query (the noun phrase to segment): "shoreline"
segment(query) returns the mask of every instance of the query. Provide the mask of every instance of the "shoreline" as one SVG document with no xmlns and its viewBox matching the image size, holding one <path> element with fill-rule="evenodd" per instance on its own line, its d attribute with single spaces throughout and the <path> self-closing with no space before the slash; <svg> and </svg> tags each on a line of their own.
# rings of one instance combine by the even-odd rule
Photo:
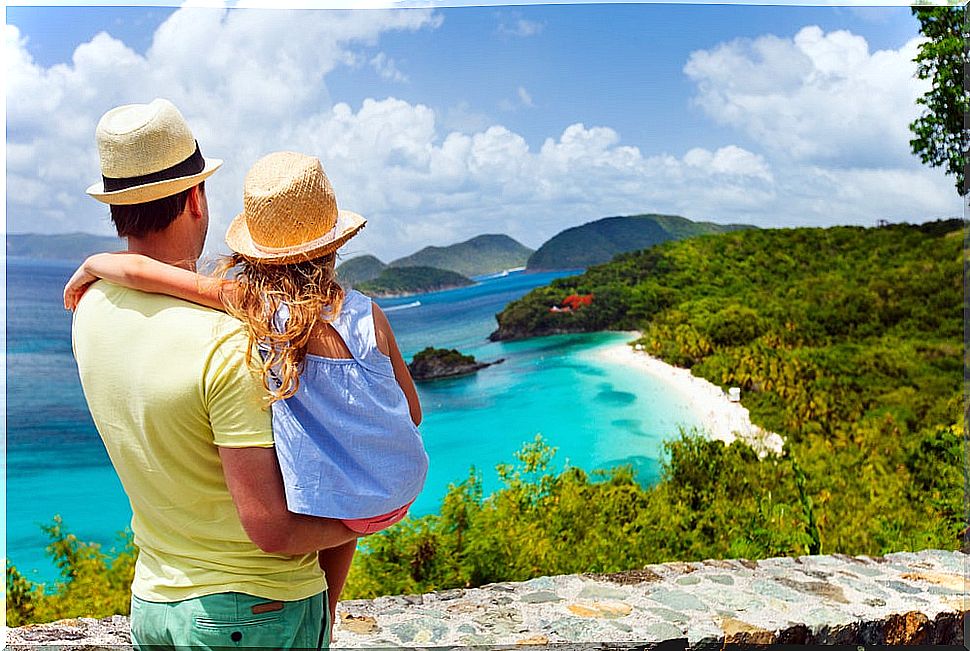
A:
<svg viewBox="0 0 970 651">
<path fill-rule="evenodd" d="M 784 439 L 776 433 L 767 431 L 751 422 L 748 410 L 739 402 L 732 402 L 721 388 L 705 379 L 693 375 L 689 369 L 673 366 L 642 351 L 634 350 L 630 340 L 608 346 L 594 353 L 597 358 L 608 363 L 627 366 L 659 379 L 683 397 L 691 410 L 698 415 L 709 438 L 720 440 L 727 444 L 739 438 L 753 448 L 762 458 L 770 454 L 781 455 Z M 626 331 L 631 337 L 639 338 L 641 333 L 634 331 Z"/>
</svg>

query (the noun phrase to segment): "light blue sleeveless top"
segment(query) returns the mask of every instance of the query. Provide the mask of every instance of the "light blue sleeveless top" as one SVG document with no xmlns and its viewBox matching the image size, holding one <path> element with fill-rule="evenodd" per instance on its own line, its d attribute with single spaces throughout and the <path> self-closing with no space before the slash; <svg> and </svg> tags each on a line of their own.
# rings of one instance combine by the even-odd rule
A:
<svg viewBox="0 0 970 651">
<path fill-rule="evenodd" d="M 296 513 L 342 519 L 355 519 L 383 515 L 412 501 L 423 487 L 428 467 L 428 458 L 419 434 L 411 419 L 408 402 L 394 375 L 390 358 L 377 348 L 371 300 L 357 291 L 348 291 L 340 313 L 331 324 L 344 341 L 353 359 L 339 359 L 307 355 L 298 390 L 293 397 L 273 403 L 273 427 L 276 449 L 283 476 L 288 509 Z M 276 316 L 278 326 L 284 323 L 289 314 L 284 305 Z"/>
</svg>

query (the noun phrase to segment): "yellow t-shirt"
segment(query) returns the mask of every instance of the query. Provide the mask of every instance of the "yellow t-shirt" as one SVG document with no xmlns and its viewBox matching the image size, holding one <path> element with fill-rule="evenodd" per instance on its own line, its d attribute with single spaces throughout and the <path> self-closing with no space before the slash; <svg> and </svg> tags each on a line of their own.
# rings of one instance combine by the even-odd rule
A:
<svg viewBox="0 0 970 651">
<path fill-rule="evenodd" d="M 134 540 L 140 551 L 131 592 L 143 600 L 169 602 L 222 592 L 241 592 L 273 600 L 299 600 L 318 593 L 327 587 L 314 553 L 295 557 L 262 552 L 246 535 L 225 482 L 218 447 L 273 447 L 270 414 L 264 407 L 264 389 L 245 360 L 246 335 L 239 322 L 222 313 L 170 297 L 143 293 L 100 280 L 87 290 L 74 316 L 73 345 L 82 385 L 91 414 L 131 503 Z"/>
</svg>

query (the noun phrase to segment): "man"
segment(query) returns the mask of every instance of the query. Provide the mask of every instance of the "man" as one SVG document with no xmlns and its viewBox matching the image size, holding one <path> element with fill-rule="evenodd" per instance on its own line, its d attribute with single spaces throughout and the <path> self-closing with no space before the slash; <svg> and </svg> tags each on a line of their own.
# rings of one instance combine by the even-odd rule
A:
<svg viewBox="0 0 970 651">
<path fill-rule="evenodd" d="M 341 522 L 288 513 L 262 386 L 245 361 L 246 337 L 240 324 L 225 314 L 166 296 L 143 293 L 101 281 L 90 287 L 77 307 L 73 327 L 73 345 L 84 393 L 94 420 L 131 503 L 133 536 L 139 552 L 132 589 L 131 635 L 135 646 L 318 648 L 330 641 L 325 579 L 317 563 L 316 550 L 341 545 L 356 538 Z M 119 235 L 128 239 L 128 250 L 192 270 L 203 248 L 209 220 L 204 180 L 218 169 L 222 161 L 204 158 L 184 118 L 170 101 L 158 99 L 146 105 L 125 105 L 103 115 L 96 132 L 103 181 L 88 188 L 88 194 L 109 205 Z"/>
</svg>

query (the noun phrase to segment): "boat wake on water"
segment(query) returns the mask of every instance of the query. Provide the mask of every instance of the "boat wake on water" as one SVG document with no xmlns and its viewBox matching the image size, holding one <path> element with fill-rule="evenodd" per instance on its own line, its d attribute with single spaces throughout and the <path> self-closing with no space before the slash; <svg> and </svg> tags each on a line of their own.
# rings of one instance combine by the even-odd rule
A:
<svg viewBox="0 0 970 651">
<path fill-rule="evenodd" d="M 413 308 L 421 306 L 421 301 L 413 301 L 413 302 L 405 304 L 383 308 L 384 313 L 385 312 L 399 311 L 401 310 Z"/>
</svg>

